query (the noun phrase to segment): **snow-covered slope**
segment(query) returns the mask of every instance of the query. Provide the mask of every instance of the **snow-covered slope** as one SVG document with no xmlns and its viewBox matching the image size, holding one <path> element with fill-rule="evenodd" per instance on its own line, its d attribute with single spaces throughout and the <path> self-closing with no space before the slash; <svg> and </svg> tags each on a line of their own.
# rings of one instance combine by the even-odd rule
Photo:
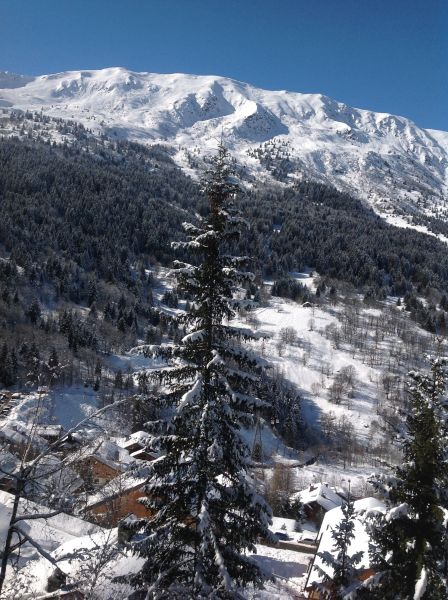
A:
<svg viewBox="0 0 448 600">
<path fill-rule="evenodd" d="M 448 133 L 422 129 L 406 118 L 353 108 L 322 95 L 263 90 L 228 78 L 209 76 L 139 73 L 120 68 L 111 68 L 97 71 L 73 71 L 31 78 L 0 72 L 0 107 L 42 111 L 46 114 L 79 121 L 95 131 L 145 143 L 163 142 L 175 146 L 178 163 L 186 168 L 193 167 L 200 157 L 215 149 L 221 134 L 241 165 L 245 166 L 248 175 L 288 181 L 303 177 L 330 183 L 366 199 L 379 213 L 405 215 L 422 212 L 443 218 L 448 186 Z"/>
</svg>

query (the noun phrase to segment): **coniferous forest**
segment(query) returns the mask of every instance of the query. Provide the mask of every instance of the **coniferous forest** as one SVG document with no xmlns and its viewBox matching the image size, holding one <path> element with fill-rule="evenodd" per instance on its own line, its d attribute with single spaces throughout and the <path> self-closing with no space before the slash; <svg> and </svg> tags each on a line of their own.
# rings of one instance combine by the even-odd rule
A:
<svg viewBox="0 0 448 600">
<path fill-rule="evenodd" d="M 14 599 L 11 572 L 22 583 L 26 599 L 43 586 L 48 593 L 79 593 L 78 598 L 243 599 L 267 589 L 286 598 L 288 577 L 265 570 L 265 565 L 285 561 L 282 552 L 309 554 L 309 564 L 298 589 L 313 599 L 445 599 L 447 554 L 446 362 L 444 358 L 448 305 L 448 257 L 444 242 L 418 231 L 390 226 L 360 200 L 325 184 L 304 180 L 293 185 L 246 185 L 244 173 L 223 144 L 205 162 L 206 171 L 194 179 L 178 168 L 168 145 L 148 146 L 91 135 L 82 125 L 55 120 L 56 130 L 72 137 L 70 143 L 51 143 L 37 136 L 0 138 L 0 366 L 2 430 L 0 434 L 0 491 L 15 499 L 3 517 L 6 532 L 0 571 L 0 598 Z M 72 550 L 56 543 L 49 553 L 20 523 L 60 518 L 74 518 L 89 539 Z M 21 546 L 35 548 L 32 562 L 22 561 Z M 272 559 L 261 554 L 269 548 L 281 553 Z M 360 550 L 357 543 L 368 534 L 369 546 Z M 80 424 L 67 420 L 71 413 L 82 416 Z M 333 475 L 333 484 L 323 481 L 325 472 Z"/>
</svg>

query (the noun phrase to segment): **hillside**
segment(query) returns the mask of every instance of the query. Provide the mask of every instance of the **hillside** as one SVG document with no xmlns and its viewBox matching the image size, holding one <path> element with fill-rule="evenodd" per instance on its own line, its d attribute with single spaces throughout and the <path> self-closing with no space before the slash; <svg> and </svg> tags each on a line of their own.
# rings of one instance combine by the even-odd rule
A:
<svg viewBox="0 0 448 600">
<path fill-rule="evenodd" d="M 169 75 L 133 72 L 123 68 L 112 68 L 99 71 L 75 71 L 32 77 L 4 73 L 0 74 L 0 104 L 6 113 L 11 110 L 38 111 L 45 115 L 61 117 L 82 123 L 96 134 L 105 134 L 115 139 L 127 139 L 145 144 L 164 143 L 173 147 L 176 163 L 191 173 L 196 173 L 204 158 L 216 148 L 217 141 L 222 135 L 248 181 L 262 180 L 296 183 L 304 178 L 333 185 L 362 199 L 389 221 L 402 226 L 413 226 L 439 234 L 438 224 L 446 215 L 448 148 L 445 133 L 423 129 L 406 118 L 354 108 L 322 95 L 262 90 L 245 83 L 221 77 L 177 74 Z"/>
</svg>

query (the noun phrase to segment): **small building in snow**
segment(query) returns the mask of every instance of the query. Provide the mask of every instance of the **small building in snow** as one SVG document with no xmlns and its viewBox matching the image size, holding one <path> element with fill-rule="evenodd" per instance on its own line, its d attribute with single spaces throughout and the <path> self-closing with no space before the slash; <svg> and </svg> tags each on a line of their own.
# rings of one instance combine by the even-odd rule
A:
<svg viewBox="0 0 448 600">
<path fill-rule="evenodd" d="M 303 505 L 304 511 L 306 518 L 314 522 L 321 523 L 326 513 L 331 510 L 342 505 L 344 500 L 335 490 L 326 483 L 312 483 L 304 490 L 294 496 L 299 499 Z"/>
<path fill-rule="evenodd" d="M 151 440 L 151 435 L 144 431 L 138 431 L 131 434 L 127 440 L 122 444 L 122 448 L 126 450 L 132 455 L 136 452 L 145 451 Z"/>
<path fill-rule="evenodd" d="M 147 481 L 147 476 L 136 476 L 130 473 L 125 473 L 112 480 L 108 483 L 93 496 L 89 500 L 83 511 L 86 516 L 105 527 L 115 527 L 121 519 L 131 514 L 141 518 L 150 517 L 151 513 L 139 500 L 148 496 L 144 488 Z"/>
<path fill-rule="evenodd" d="M 333 574 L 332 568 L 323 561 L 318 554 L 325 552 L 332 554 L 334 550 L 334 542 L 332 534 L 343 518 L 343 513 L 341 507 L 330 509 L 325 515 L 318 536 L 318 546 L 314 559 L 310 564 L 305 587 L 309 598 L 313 600 L 321 600 L 324 596 L 317 586 L 323 579 L 320 569 L 331 578 Z M 354 502 L 355 517 L 354 522 L 354 537 L 347 550 L 348 555 L 352 556 L 358 552 L 362 552 L 362 558 L 357 567 L 360 571 L 359 580 L 363 581 L 375 573 L 370 567 L 369 550 L 369 537 L 365 524 L 365 518 L 370 513 L 385 511 L 385 504 L 376 498 L 369 497 Z"/>
<path fill-rule="evenodd" d="M 38 436 L 46 440 L 47 442 L 51 444 L 58 441 L 62 437 L 64 433 L 64 429 L 62 425 L 54 424 L 45 424 L 36 426 L 36 432 Z"/>
<path fill-rule="evenodd" d="M 87 447 L 78 455 L 73 458 L 72 465 L 74 469 L 84 481 L 84 486 L 85 490 L 99 489 L 122 474 L 132 466 L 136 464 L 136 460 L 129 455 L 128 451 L 119 446 L 113 441 L 106 439 L 102 439 L 95 445 Z"/>
<path fill-rule="evenodd" d="M 5 449 L 21 458 L 25 457 L 29 459 L 35 458 L 43 450 L 47 447 L 47 442 L 35 432 L 30 430 L 24 425 L 16 421 L 14 422 L 8 422 L 0 428 L 0 443 Z"/>
<path fill-rule="evenodd" d="M 124 472 L 123 466 L 118 463 L 112 462 L 100 455 L 96 454 L 91 454 L 80 457 L 73 465 L 74 469 L 83 480 L 85 489 L 92 489 L 104 486 L 106 484 Z"/>
</svg>

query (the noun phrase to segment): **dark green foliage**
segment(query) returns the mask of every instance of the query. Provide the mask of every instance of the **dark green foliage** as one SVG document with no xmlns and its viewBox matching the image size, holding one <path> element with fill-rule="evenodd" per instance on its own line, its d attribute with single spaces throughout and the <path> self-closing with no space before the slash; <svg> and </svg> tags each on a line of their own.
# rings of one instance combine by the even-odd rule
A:
<svg viewBox="0 0 448 600">
<path fill-rule="evenodd" d="M 247 193 L 242 201 L 245 214 L 253 226 L 244 242 L 257 251 L 251 253 L 267 277 L 276 277 L 311 266 L 321 275 L 350 283 L 357 289 L 370 288 L 376 297 L 381 297 L 384 292 L 402 296 L 413 290 L 424 296 L 429 287 L 448 291 L 448 258 L 445 244 L 432 237 L 410 229 L 397 228 L 387 224 L 359 201 L 330 187 L 310 182 L 301 182 L 293 188 L 266 191 L 258 189 Z"/>
<path fill-rule="evenodd" d="M 30 320 L 34 326 L 37 322 L 41 314 L 41 311 L 39 303 L 37 299 L 34 299 L 28 308 L 26 312 L 26 314 Z"/>
<path fill-rule="evenodd" d="M 274 283 L 271 290 L 272 296 L 276 296 L 291 299 L 295 301 L 305 302 L 311 300 L 311 295 L 307 287 L 298 281 L 291 279 L 283 278 Z"/>
<path fill-rule="evenodd" d="M 184 206 L 186 199 L 193 204 L 199 193 L 193 183 L 172 165 L 166 170 L 156 169 L 148 151 L 142 148 L 135 152 L 132 145 L 123 144 L 115 151 L 100 157 L 95 152 L 81 154 L 76 147 L 55 148 L 36 143 L 4 140 L 0 142 L 0 195 L 2 206 L 2 219 L 0 225 L 0 239 L 5 251 L 12 255 L 19 265 L 30 268 L 33 262 L 42 262 L 51 256 L 55 263 L 47 268 L 47 276 L 58 276 L 63 282 L 61 293 L 69 293 L 70 282 L 64 278 L 65 261 L 70 260 L 86 272 L 94 271 L 98 277 L 108 280 L 124 281 L 130 284 L 132 280 L 130 265 L 139 255 L 151 256 L 166 262 L 172 257 L 169 241 L 174 231 L 179 231 L 183 215 L 175 205 Z M 85 294 L 92 302 L 96 285 L 92 279 Z M 141 158 L 147 152 L 146 161 Z"/>
<path fill-rule="evenodd" d="M 17 355 L 14 348 L 9 351 L 7 344 L 3 344 L 0 353 L 0 381 L 3 385 L 7 387 L 11 386 L 15 384 L 17 379 L 18 364 Z"/>
<path fill-rule="evenodd" d="M 447 597 L 448 591 L 446 579 L 447 533 L 443 508 L 448 509 L 448 462 L 446 442 L 447 431 L 445 397 L 446 384 L 445 361 L 435 358 L 431 364 L 431 374 L 412 373 L 411 398 L 410 412 L 407 421 L 408 436 L 404 445 L 404 464 L 396 469 L 396 476 L 390 480 L 384 478 L 373 481 L 377 486 L 385 490 L 392 505 L 384 517 L 377 517 L 371 529 L 373 543 L 372 550 L 372 563 L 378 574 L 371 592 L 371 598 L 386 600 L 406 600 L 415 596 L 418 579 L 426 578 L 426 592 L 417 598 L 424 600 L 441 600 Z"/>
</svg>

